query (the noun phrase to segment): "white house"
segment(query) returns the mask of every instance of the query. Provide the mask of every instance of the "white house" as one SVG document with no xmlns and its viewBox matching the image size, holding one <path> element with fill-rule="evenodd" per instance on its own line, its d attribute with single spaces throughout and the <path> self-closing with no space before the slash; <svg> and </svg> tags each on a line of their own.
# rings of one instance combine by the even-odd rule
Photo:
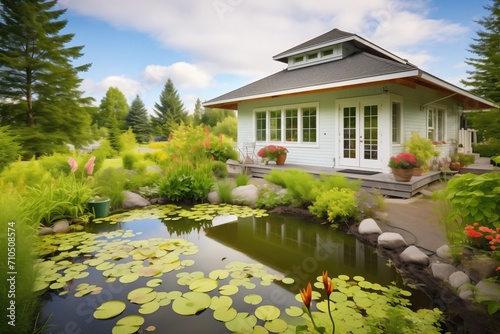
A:
<svg viewBox="0 0 500 334">
<path fill-rule="evenodd" d="M 443 156 L 457 151 L 461 114 L 467 110 L 493 109 L 494 104 L 421 70 L 417 66 L 354 34 L 335 29 L 333 30 L 274 56 L 274 60 L 288 64 L 286 69 L 254 82 L 204 103 L 205 107 L 238 110 L 238 143 L 251 142 L 256 144 L 256 150 L 263 146 L 271 144 L 282 145 L 289 149 L 287 163 L 314 166 L 357 169 L 389 172 L 387 165 L 390 156 L 402 152 L 404 140 L 409 139 L 413 130 L 438 144 Z"/>
</svg>

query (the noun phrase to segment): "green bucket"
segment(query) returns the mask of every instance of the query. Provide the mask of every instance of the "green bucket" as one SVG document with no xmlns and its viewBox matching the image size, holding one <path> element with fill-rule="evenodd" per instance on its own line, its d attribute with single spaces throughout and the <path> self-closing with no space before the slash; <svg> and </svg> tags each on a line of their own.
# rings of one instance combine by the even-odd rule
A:
<svg viewBox="0 0 500 334">
<path fill-rule="evenodd" d="M 90 211 L 91 212 L 92 212 L 95 218 L 103 218 L 108 216 L 109 215 L 110 203 L 110 199 L 99 200 L 95 200 L 93 199 L 88 201 L 88 207 Z"/>
</svg>

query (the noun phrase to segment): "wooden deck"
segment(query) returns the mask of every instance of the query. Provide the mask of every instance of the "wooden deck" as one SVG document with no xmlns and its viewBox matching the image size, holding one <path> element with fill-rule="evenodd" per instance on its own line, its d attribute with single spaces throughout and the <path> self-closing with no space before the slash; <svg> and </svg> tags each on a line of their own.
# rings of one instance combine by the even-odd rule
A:
<svg viewBox="0 0 500 334">
<path fill-rule="evenodd" d="M 338 172 L 342 169 L 310 166 L 301 165 L 287 164 L 280 166 L 273 164 L 265 165 L 249 164 L 245 164 L 249 171 L 253 177 L 262 178 L 273 170 L 284 170 L 294 168 L 306 171 L 317 177 L 321 174 L 341 174 L 350 179 L 362 179 L 362 188 L 369 190 L 376 190 L 386 196 L 402 198 L 411 198 L 424 189 L 431 183 L 441 179 L 441 172 L 433 171 L 420 176 L 413 176 L 410 182 L 396 182 L 392 174 L 380 173 L 373 175 L 367 175 Z"/>
</svg>

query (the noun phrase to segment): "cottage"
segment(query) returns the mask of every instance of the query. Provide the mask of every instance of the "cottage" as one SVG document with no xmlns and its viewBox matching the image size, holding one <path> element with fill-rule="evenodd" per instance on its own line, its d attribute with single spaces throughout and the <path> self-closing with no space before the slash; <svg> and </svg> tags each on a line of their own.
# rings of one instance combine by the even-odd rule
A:
<svg viewBox="0 0 500 334">
<path fill-rule="evenodd" d="M 333 29 L 333 30 L 274 56 L 274 60 L 287 64 L 288 68 L 204 103 L 204 107 L 238 110 L 238 143 L 255 143 L 256 150 L 265 145 L 274 144 L 286 146 L 289 151 L 287 162 L 299 165 L 356 169 L 389 172 L 387 165 L 390 156 L 402 152 L 404 140 L 410 139 L 412 130 L 437 143 L 442 155 L 456 152 L 460 143 L 460 119 L 465 110 L 493 109 L 494 104 L 434 76 L 403 59 L 355 34 Z"/>
</svg>

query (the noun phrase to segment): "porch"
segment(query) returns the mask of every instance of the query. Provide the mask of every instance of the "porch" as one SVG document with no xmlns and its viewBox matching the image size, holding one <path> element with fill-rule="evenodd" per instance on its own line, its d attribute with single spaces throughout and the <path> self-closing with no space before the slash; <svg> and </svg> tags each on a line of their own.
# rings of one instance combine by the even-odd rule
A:
<svg viewBox="0 0 500 334">
<path fill-rule="evenodd" d="M 294 168 L 303 170 L 317 177 L 321 174 L 333 174 L 337 173 L 343 175 L 349 179 L 362 179 L 362 188 L 368 190 L 376 190 L 386 196 L 401 198 L 411 198 L 424 189 L 431 183 L 441 179 L 441 172 L 437 171 L 432 171 L 420 176 L 413 176 L 410 182 L 397 182 L 391 174 L 385 173 L 377 173 L 372 175 L 356 174 L 349 172 L 345 172 L 345 169 L 289 164 L 279 165 L 271 164 L 267 165 L 253 164 L 244 164 L 243 166 L 247 168 L 250 175 L 257 178 L 262 178 L 273 170 L 284 170 Z"/>
</svg>

